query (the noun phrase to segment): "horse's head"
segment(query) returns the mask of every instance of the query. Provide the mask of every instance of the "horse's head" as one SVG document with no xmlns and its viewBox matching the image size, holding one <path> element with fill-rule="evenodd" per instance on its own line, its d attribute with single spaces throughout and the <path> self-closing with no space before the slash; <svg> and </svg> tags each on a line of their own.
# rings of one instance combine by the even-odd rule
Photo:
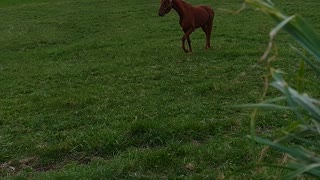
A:
<svg viewBox="0 0 320 180">
<path fill-rule="evenodd" d="M 163 16 L 168 13 L 169 13 L 173 6 L 173 4 L 172 0 L 161 0 L 161 5 L 159 11 L 159 16 Z"/>
</svg>

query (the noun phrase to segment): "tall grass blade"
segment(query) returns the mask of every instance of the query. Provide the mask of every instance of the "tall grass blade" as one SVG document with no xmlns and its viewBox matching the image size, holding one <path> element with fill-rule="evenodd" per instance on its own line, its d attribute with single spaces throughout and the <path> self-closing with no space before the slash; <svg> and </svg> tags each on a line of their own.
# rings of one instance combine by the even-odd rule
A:
<svg viewBox="0 0 320 180">
<path fill-rule="evenodd" d="M 304 55 L 303 55 L 301 51 L 299 51 L 296 47 L 292 46 L 291 47 L 297 54 L 301 56 L 306 63 L 311 67 L 312 67 L 317 74 L 320 75 L 320 67 L 316 66 L 313 62 Z"/>
<path fill-rule="evenodd" d="M 285 30 L 303 47 L 319 61 L 320 61 L 320 37 L 318 33 L 316 33 L 314 29 L 303 19 L 299 16 L 296 16 L 290 20 L 290 22 L 285 24 L 284 29 Z M 281 23 L 282 22 L 288 18 L 287 16 L 283 14 L 267 1 L 259 0 L 246 0 L 244 1 L 252 5 L 273 18 L 277 23 Z"/>
<path fill-rule="evenodd" d="M 292 110 L 292 111 L 296 109 L 291 107 L 285 106 L 284 106 L 273 104 L 261 103 L 257 103 L 259 104 L 246 104 L 234 106 L 231 107 L 242 108 L 259 108 L 263 109 L 278 110 Z"/>
<path fill-rule="evenodd" d="M 301 60 L 300 65 L 300 66 L 297 79 L 297 85 L 298 83 L 297 88 L 300 93 L 301 92 L 303 91 L 303 82 L 305 71 L 305 61 Z"/>
<path fill-rule="evenodd" d="M 294 157 L 297 159 L 308 162 L 316 163 L 320 162 L 320 158 L 315 156 L 309 156 L 309 155 L 306 150 L 301 148 L 295 147 L 290 147 L 290 148 L 285 146 L 278 143 L 275 143 L 269 140 L 264 139 L 259 137 L 253 137 L 255 138 L 250 137 L 259 143 L 267 145 L 282 152 L 286 152 L 287 153 L 293 157 Z"/>
<path fill-rule="evenodd" d="M 298 16 L 292 20 L 292 22 L 287 24 L 284 28 L 287 32 L 293 36 L 295 40 L 299 43 L 316 58 L 316 60 L 320 61 L 320 38 L 318 34 L 311 28 L 309 24 L 304 21 L 300 16 Z"/>
<path fill-rule="evenodd" d="M 310 116 L 319 122 L 320 122 L 320 110 L 318 106 L 316 105 L 320 105 L 320 101 L 317 100 L 313 98 L 310 98 L 308 95 L 304 94 L 300 95 L 297 91 L 289 87 L 288 86 L 283 79 L 279 73 L 275 72 L 273 75 L 276 81 L 270 84 L 279 90 L 283 93 L 288 97 L 288 101 L 291 107 L 298 105 L 302 108 L 306 110 Z M 300 118 L 302 118 L 300 112 L 298 116 Z"/>
<path fill-rule="evenodd" d="M 303 47 L 316 61 L 314 62 L 308 58 L 296 48 L 292 46 L 292 48 L 297 54 L 303 58 L 300 64 L 299 72 L 298 73 L 297 90 L 290 87 L 282 77 L 282 71 L 271 69 L 271 74 L 274 80 L 270 85 L 274 87 L 283 93 L 283 96 L 262 102 L 263 103 L 252 105 L 246 105 L 245 107 L 263 108 L 285 110 L 292 110 L 295 114 L 298 120 L 288 125 L 287 130 L 284 135 L 274 141 L 269 140 L 254 136 L 250 136 L 250 138 L 260 143 L 287 154 L 293 158 L 288 167 L 289 167 L 295 170 L 284 177 L 286 179 L 291 179 L 304 174 L 308 174 L 316 177 L 320 177 L 320 166 L 319 143 L 318 138 L 320 134 L 320 101 L 307 95 L 307 94 L 302 93 L 304 86 L 303 82 L 305 75 L 305 62 L 312 67 L 319 76 L 320 72 L 320 68 L 317 63 L 320 62 L 320 36 L 301 16 L 291 16 L 289 17 L 276 9 L 271 0 L 245 0 L 245 2 L 260 10 L 274 19 L 278 24 L 270 33 L 270 40 L 268 48 L 262 57 L 266 58 L 270 51 L 273 45 L 272 42 L 275 36 L 280 29 L 283 29 L 289 33 L 299 45 Z M 283 100 L 287 100 L 288 105 L 287 106 L 275 104 Z M 289 146 L 290 140 L 294 140 L 294 146 Z M 312 152 L 306 148 L 309 148 L 317 152 Z M 299 146 L 300 143 L 304 146 Z M 310 136 L 313 138 L 306 138 Z"/>
<path fill-rule="evenodd" d="M 308 173 L 318 176 L 320 175 L 320 171 L 315 168 L 320 168 L 320 163 L 314 163 L 316 164 L 307 165 L 309 166 L 304 166 L 293 172 L 288 174 L 282 178 L 285 179 L 292 179 L 303 174 L 304 173 Z"/>
<path fill-rule="evenodd" d="M 269 54 L 273 46 L 273 41 L 278 32 L 290 21 L 295 17 L 293 16 L 286 18 L 274 28 L 273 28 L 269 34 L 270 38 L 267 50 L 265 52 L 261 58 L 260 57 L 260 61 L 263 60 L 265 60 Z"/>
</svg>

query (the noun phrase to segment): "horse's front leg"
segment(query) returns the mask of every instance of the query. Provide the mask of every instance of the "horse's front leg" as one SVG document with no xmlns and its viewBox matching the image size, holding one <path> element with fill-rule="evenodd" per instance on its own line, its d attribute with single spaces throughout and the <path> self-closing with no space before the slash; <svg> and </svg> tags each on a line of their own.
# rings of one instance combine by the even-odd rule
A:
<svg viewBox="0 0 320 180">
<path fill-rule="evenodd" d="M 190 35 L 193 31 L 193 29 L 187 29 L 189 30 L 184 30 L 185 33 L 183 37 L 182 38 L 182 49 L 186 52 L 184 53 L 192 52 L 191 46 Z M 189 52 L 185 47 L 185 40 L 187 39 L 189 47 Z"/>
</svg>

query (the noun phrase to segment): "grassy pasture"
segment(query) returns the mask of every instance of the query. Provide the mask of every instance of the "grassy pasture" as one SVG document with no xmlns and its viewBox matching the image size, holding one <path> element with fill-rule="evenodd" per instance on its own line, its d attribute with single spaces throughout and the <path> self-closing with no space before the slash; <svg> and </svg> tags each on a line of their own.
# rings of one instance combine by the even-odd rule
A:
<svg viewBox="0 0 320 180">
<path fill-rule="evenodd" d="M 201 4 L 208 4 L 215 8 L 216 15 L 212 37 L 212 49 L 205 50 L 204 33 L 200 30 L 195 31 L 191 36 L 194 54 L 190 55 L 183 53 L 180 40 L 183 34 L 178 24 L 178 16 L 174 11 L 162 18 L 157 16 L 159 1 L 124 0 L 1 0 L 0 8 L 0 177 L 5 178 L 21 177 L 38 179 L 49 178 L 112 178 L 116 179 L 135 178 L 157 179 L 162 178 L 221 178 L 239 168 L 253 163 L 262 147 L 257 146 L 251 150 L 249 140 L 245 137 L 250 131 L 249 127 L 250 111 L 227 108 L 228 105 L 258 102 L 263 90 L 264 83 L 262 78 L 268 71 L 264 63 L 256 64 L 268 44 L 268 33 L 274 24 L 269 18 L 258 12 L 248 9 L 239 14 L 232 14 L 228 10 L 236 10 L 241 6 L 242 0 L 218 1 L 201 0 Z M 275 3 L 288 14 L 298 13 L 304 16 L 316 29 L 320 30 L 317 0 L 300 1 L 294 0 L 287 2 L 276 0 Z M 291 118 L 290 114 L 281 114 L 277 112 L 260 112 L 258 119 L 257 132 L 263 136 L 273 137 L 280 133 L 280 128 Z M 296 73 L 299 60 L 286 44 L 293 42 L 284 32 L 276 39 L 278 50 L 278 59 L 272 64 L 290 73 Z M 269 178 L 279 175 L 282 171 L 254 169 L 241 172 L 238 176 L 254 178 Z M 267 159 L 272 162 L 281 160 L 281 155 L 272 152 Z M 319 93 L 311 86 L 313 82 L 306 82 L 307 91 L 314 94 Z M 200 2 L 195 0 L 189 0 L 193 5 Z M 270 90 L 267 96 L 272 96 L 275 92 Z M 290 77 L 293 83 L 296 77 Z"/>
</svg>

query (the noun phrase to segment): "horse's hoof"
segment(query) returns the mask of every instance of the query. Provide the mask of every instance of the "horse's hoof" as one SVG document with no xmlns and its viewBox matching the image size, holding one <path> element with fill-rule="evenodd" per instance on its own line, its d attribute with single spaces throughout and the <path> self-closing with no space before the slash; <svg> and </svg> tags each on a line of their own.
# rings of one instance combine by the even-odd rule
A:
<svg viewBox="0 0 320 180">
<path fill-rule="evenodd" d="M 188 50 L 184 49 L 184 52 L 186 53 L 190 52 Z"/>
</svg>

